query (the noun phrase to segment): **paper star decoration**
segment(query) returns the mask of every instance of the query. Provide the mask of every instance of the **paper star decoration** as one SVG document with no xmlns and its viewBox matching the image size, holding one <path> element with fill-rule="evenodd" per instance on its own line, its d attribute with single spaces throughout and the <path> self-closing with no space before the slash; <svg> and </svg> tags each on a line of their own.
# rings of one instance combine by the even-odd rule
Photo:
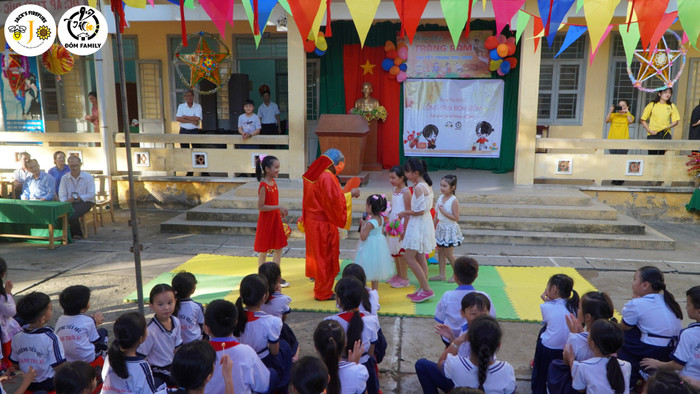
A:
<svg viewBox="0 0 700 394">
<path fill-rule="evenodd" d="M 683 53 L 685 49 L 672 49 L 667 45 L 666 40 L 662 38 L 657 47 L 650 51 L 635 50 L 634 56 L 641 62 L 639 71 L 637 75 L 637 80 L 640 84 L 645 81 L 655 76 L 662 80 L 668 86 L 671 81 L 670 72 L 674 63 Z"/>
<path fill-rule="evenodd" d="M 369 59 L 367 59 L 365 64 L 359 66 L 363 69 L 363 74 L 361 75 L 372 74 L 373 76 L 373 70 L 376 65 L 371 63 L 370 63 Z"/>
<path fill-rule="evenodd" d="M 190 88 L 194 87 L 197 83 L 203 79 L 209 80 L 217 86 L 222 86 L 221 77 L 219 68 L 222 61 L 228 57 L 228 53 L 218 53 L 211 51 L 204 37 L 200 37 L 197 48 L 193 54 L 178 54 L 177 57 L 188 65 L 191 69 L 190 82 Z"/>
</svg>

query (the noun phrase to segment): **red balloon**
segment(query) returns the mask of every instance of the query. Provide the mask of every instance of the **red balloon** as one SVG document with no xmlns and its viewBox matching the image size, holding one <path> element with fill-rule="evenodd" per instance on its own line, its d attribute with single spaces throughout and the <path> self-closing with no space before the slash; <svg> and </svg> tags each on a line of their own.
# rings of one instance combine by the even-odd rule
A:
<svg viewBox="0 0 700 394">
<path fill-rule="evenodd" d="M 307 40 L 304 44 L 304 50 L 308 53 L 310 53 L 314 52 L 316 46 L 315 41 Z"/>
<path fill-rule="evenodd" d="M 392 60 L 396 58 L 398 55 L 398 54 L 396 50 L 389 50 L 391 51 L 387 51 L 386 54 L 387 58 L 392 59 Z"/>
<path fill-rule="evenodd" d="M 489 51 L 495 49 L 498 45 L 499 44 L 497 39 L 495 36 L 491 36 L 487 38 L 484 45 L 485 45 L 485 48 L 489 50 Z"/>
<path fill-rule="evenodd" d="M 517 65 L 517 59 L 513 57 L 509 57 L 503 60 L 506 61 L 510 63 L 511 69 L 511 70 L 515 68 Z"/>
<path fill-rule="evenodd" d="M 515 53 L 516 49 L 516 45 L 514 43 L 508 42 L 506 44 L 508 48 L 507 56 L 511 56 Z"/>
</svg>

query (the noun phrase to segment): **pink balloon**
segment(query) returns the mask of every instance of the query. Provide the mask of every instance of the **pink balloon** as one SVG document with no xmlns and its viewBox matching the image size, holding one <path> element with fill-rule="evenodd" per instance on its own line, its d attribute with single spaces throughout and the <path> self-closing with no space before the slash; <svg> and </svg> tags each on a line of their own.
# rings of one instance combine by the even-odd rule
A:
<svg viewBox="0 0 700 394">
<path fill-rule="evenodd" d="M 507 38 L 503 34 L 499 34 L 497 38 L 498 43 L 501 44 L 505 44 L 507 42 Z"/>
<path fill-rule="evenodd" d="M 506 43 L 509 43 L 516 44 L 516 38 L 513 36 L 509 37 L 506 41 Z"/>
<path fill-rule="evenodd" d="M 404 46 L 398 49 L 398 57 L 399 57 L 404 60 L 408 59 L 407 58 L 408 48 L 405 46 Z"/>
<path fill-rule="evenodd" d="M 505 74 L 501 71 L 500 67 L 497 71 L 497 74 L 500 76 L 504 76 Z"/>
<path fill-rule="evenodd" d="M 396 77 L 397 81 L 397 82 L 401 83 L 407 79 L 407 73 L 403 71 L 400 71 Z"/>
</svg>

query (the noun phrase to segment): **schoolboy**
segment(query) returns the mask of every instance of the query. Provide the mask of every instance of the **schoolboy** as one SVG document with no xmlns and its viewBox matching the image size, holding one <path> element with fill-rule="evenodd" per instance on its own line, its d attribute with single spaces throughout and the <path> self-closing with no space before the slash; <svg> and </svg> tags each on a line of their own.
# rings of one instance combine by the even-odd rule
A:
<svg viewBox="0 0 700 394">
<path fill-rule="evenodd" d="M 48 295 L 38 292 L 33 292 L 20 299 L 16 306 L 17 315 L 28 324 L 24 326 L 22 331 L 18 332 L 13 338 L 10 360 L 17 365 L 25 374 L 32 366 L 36 372 L 36 376 L 28 388 L 29 391 L 54 391 L 53 377 L 55 369 L 66 360 L 61 342 L 54 333 L 52 328 L 43 326 L 50 321 L 52 314 L 52 304 Z"/>
<path fill-rule="evenodd" d="M 235 393 L 267 392 L 270 384 L 270 373 L 257 354 L 250 346 L 237 342 L 233 336 L 233 331 L 237 321 L 238 310 L 233 303 L 223 300 L 214 300 L 207 306 L 204 316 L 205 322 L 203 328 L 204 332 L 210 337 L 210 343 L 216 352 L 215 370 L 211 379 L 204 389 L 204 394 L 218 394 L 224 392 L 224 382 L 221 372 L 221 360 L 224 355 L 228 355 L 234 362 L 232 372 Z"/>
<path fill-rule="evenodd" d="M 463 256 L 456 259 L 453 268 L 455 280 L 458 286 L 455 290 L 445 292 L 437 305 L 434 318 L 440 324 L 449 327 L 453 332 L 454 338 L 457 338 L 463 330 L 466 330 L 466 321 L 460 313 L 461 303 L 464 296 L 471 292 L 477 291 L 472 284 L 477 279 L 479 267 L 478 262 L 472 258 Z M 491 301 L 490 315 L 496 318 L 496 310 Z M 450 346 L 450 341 L 446 338 L 441 336 L 443 342 L 446 346 Z M 482 293 L 488 297 L 488 294 L 481 292 Z"/>
<path fill-rule="evenodd" d="M 95 327 L 103 323 L 103 314 L 99 311 L 90 317 L 84 313 L 89 309 L 91 292 L 88 287 L 81 285 L 76 285 L 65 288 L 59 296 L 59 302 L 64 312 L 56 322 L 56 334 L 59 338 L 63 346 L 67 362 L 82 361 L 102 366 L 103 362 L 102 354 L 107 348 L 107 329 Z"/>
<path fill-rule="evenodd" d="M 238 131 L 242 136 L 244 140 L 248 139 L 255 135 L 259 134 L 261 130 L 261 123 L 259 118 L 254 112 L 254 102 L 248 98 L 244 103 L 244 114 L 241 114 L 238 119 Z"/>
</svg>

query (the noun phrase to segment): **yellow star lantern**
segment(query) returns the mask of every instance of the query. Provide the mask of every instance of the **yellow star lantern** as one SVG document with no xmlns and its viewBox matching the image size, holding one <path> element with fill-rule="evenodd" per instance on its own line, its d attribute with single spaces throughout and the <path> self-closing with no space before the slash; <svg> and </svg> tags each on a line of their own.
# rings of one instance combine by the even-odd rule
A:
<svg viewBox="0 0 700 394">
<path fill-rule="evenodd" d="M 216 53 L 210 49 L 204 37 L 201 35 L 197 47 L 194 53 L 188 54 L 176 54 L 178 58 L 188 65 L 191 70 L 189 88 L 194 87 L 197 83 L 203 79 L 209 80 L 217 86 L 222 86 L 222 82 L 219 68 L 222 61 L 226 59 L 229 55 L 228 53 Z"/>
<path fill-rule="evenodd" d="M 653 77 L 656 77 L 664 82 L 666 86 L 672 86 L 671 77 L 671 69 L 675 62 L 677 62 L 679 57 L 684 56 L 684 48 L 676 49 L 671 49 L 664 38 L 659 43 L 657 47 L 650 51 L 635 50 L 634 56 L 640 62 L 640 66 L 636 79 L 640 88 L 642 83 Z"/>
<path fill-rule="evenodd" d="M 367 59 L 365 64 L 359 66 L 363 69 L 363 74 L 361 75 L 372 74 L 373 76 L 373 70 L 376 65 L 371 63 L 369 60 L 370 59 Z"/>
</svg>

